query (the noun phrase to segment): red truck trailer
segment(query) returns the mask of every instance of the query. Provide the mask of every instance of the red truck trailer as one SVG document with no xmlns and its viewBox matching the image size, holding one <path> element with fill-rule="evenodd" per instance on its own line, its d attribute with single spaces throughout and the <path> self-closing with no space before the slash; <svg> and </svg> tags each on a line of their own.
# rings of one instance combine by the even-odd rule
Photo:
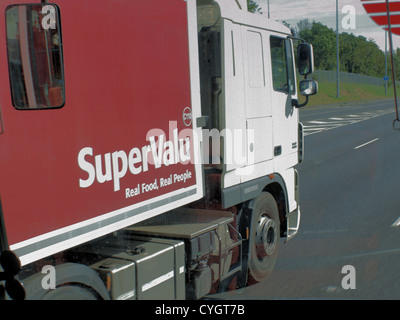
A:
<svg viewBox="0 0 400 320">
<path fill-rule="evenodd" d="M 281 237 L 289 239 L 297 232 L 300 219 L 297 172 L 294 167 L 302 159 L 303 145 L 302 127 L 299 122 L 295 67 L 295 60 L 307 70 L 300 74 L 312 73 L 312 46 L 304 43 L 299 45 L 296 59 L 291 31 L 277 23 L 247 12 L 244 1 L 217 0 L 90 1 L 66 0 L 20 2 L 5 0 L 0 3 L 0 24 L 4 26 L 0 36 L 0 162 L 0 222 L 3 275 L 9 296 L 36 299 L 89 298 L 110 299 L 196 299 L 211 293 L 235 288 L 265 279 L 273 268 Z M 55 274 L 55 286 L 43 286 L 43 266 L 52 266 Z M 300 88 L 306 96 L 316 93 L 316 83 L 307 79 L 301 82 Z"/>
</svg>

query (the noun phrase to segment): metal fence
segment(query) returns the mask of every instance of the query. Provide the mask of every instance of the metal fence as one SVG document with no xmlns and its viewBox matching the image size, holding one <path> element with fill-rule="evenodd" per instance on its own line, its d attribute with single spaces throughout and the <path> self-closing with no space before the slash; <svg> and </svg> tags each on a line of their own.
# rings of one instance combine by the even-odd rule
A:
<svg viewBox="0 0 400 320">
<path fill-rule="evenodd" d="M 380 78 L 353 73 L 339 72 L 339 78 L 340 82 L 345 83 L 353 83 L 373 85 L 380 86 L 384 86 L 384 82 L 383 78 Z M 319 82 L 336 82 L 337 71 L 319 70 L 315 70 L 312 75 L 313 79 L 317 80 Z"/>
</svg>

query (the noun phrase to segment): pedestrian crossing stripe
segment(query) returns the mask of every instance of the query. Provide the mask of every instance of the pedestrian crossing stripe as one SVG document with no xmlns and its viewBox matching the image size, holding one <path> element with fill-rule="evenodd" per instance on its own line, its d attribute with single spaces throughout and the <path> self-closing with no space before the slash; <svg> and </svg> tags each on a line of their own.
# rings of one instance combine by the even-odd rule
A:
<svg viewBox="0 0 400 320">
<path fill-rule="evenodd" d="M 302 121 L 304 130 L 304 136 L 310 135 L 326 131 L 340 127 L 371 119 L 375 117 L 390 113 L 392 112 L 392 109 L 388 109 L 384 110 L 378 110 L 369 112 L 365 112 L 358 114 L 354 114 L 338 117 L 332 117 L 325 119 L 319 119 L 307 121 Z"/>
</svg>

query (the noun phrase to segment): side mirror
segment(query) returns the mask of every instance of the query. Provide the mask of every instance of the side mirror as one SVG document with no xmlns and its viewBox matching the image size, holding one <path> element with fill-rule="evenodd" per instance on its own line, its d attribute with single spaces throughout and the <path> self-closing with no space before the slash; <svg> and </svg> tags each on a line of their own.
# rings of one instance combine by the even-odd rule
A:
<svg viewBox="0 0 400 320">
<path fill-rule="evenodd" d="M 299 86 L 300 94 L 302 94 L 304 96 L 308 96 L 315 95 L 317 92 L 318 94 L 318 84 L 315 80 L 309 79 L 305 79 L 300 81 Z"/>
<path fill-rule="evenodd" d="M 300 81 L 299 85 L 300 93 L 304 96 L 306 96 L 306 101 L 300 105 L 297 99 L 292 99 L 292 106 L 296 108 L 300 108 L 306 106 L 309 100 L 309 96 L 313 95 L 317 93 L 318 93 L 318 84 L 315 80 L 309 79 L 305 79 Z"/>
<path fill-rule="evenodd" d="M 306 43 L 303 43 L 299 44 L 297 49 L 298 59 L 297 63 L 299 75 L 307 75 L 313 73 L 314 69 L 314 67 L 313 48 L 311 44 Z"/>
</svg>

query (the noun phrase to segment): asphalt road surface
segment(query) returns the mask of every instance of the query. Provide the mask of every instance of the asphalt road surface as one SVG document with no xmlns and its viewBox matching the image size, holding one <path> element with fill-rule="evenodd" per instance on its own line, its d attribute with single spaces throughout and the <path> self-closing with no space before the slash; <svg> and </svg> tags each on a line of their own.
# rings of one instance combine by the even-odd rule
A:
<svg viewBox="0 0 400 320">
<path fill-rule="evenodd" d="M 274 272 L 266 281 L 237 291 L 223 294 L 228 299 L 400 299 L 400 131 L 393 130 L 392 123 L 395 118 L 394 104 L 392 100 L 350 104 L 344 106 L 314 107 L 301 109 L 300 118 L 305 127 L 305 160 L 298 167 L 300 178 L 301 223 L 298 235 L 288 243 L 282 244 Z"/>
</svg>

